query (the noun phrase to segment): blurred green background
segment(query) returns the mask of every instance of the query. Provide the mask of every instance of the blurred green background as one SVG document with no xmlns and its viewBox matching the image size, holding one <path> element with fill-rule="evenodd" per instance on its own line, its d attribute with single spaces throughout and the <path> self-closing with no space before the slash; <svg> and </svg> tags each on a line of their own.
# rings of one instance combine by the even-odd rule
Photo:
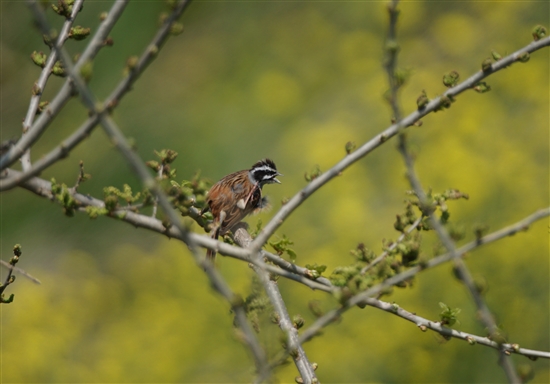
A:
<svg viewBox="0 0 550 384">
<path fill-rule="evenodd" d="M 283 176 L 283 184 L 265 187 L 275 209 L 247 220 L 267 222 L 285 197 L 291 197 L 305 185 L 304 173 L 317 165 L 325 171 L 345 155 L 345 142 L 364 143 L 389 125 L 391 114 L 382 96 L 387 87 L 382 61 L 387 19 L 384 2 L 193 2 L 182 17 L 185 33 L 170 40 L 113 114 L 125 135 L 134 139 L 142 159 L 153 159 L 153 151 L 168 147 L 180 153 L 175 165 L 179 179 L 189 179 L 199 170 L 214 181 L 265 157 L 273 158 Z M 214 292 L 181 243 L 105 218 L 93 221 L 81 214 L 67 219 L 59 206 L 19 189 L 1 193 L 1 258 L 9 260 L 13 244 L 20 243 L 24 250 L 19 266 L 42 280 L 40 287 L 20 277 L 6 292 L 16 294 L 14 303 L 1 306 L 1 381 L 5 383 L 248 382 L 253 376 L 251 357 L 234 335 L 228 305 Z M 473 240 L 472 226 L 481 223 L 496 231 L 549 204 L 549 49 L 536 52 L 527 64 L 517 64 L 487 79 L 493 90 L 486 94 L 464 93 L 448 111 L 429 115 L 421 128 L 412 128 L 409 135 L 423 185 L 438 191 L 454 187 L 470 194 L 470 200 L 450 203 L 453 224 L 469 230 L 464 242 Z M 415 326 L 389 314 L 368 308 L 349 311 L 340 323 L 326 328 L 324 335 L 304 345 L 309 358 L 319 364 L 318 375 L 322 382 L 505 382 L 495 351 L 456 340 L 444 342 L 432 332 L 422 333 Z M 479 69 L 481 62 L 493 49 L 505 56 L 530 42 L 534 24 L 550 25 L 549 2 L 402 2 L 399 26 L 400 66 L 411 70 L 412 77 L 401 93 L 403 113 L 411 113 L 423 88 L 431 98 L 443 92 L 442 74 L 456 69 L 464 79 Z M 379 254 L 383 239 L 396 239 L 393 223 L 409 187 L 404 177 L 404 166 L 392 140 L 349 169 L 303 204 L 276 233 L 292 238 L 300 265 L 317 262 L 333 267 L 354 262 L 348 251 L 361 242 Z M 471 253 L 466 262 L 476 278 L 484 278 L 489 288 L 485 298 L 510 340 L 526 348 L 550 350 L 548 219 L 522 233 Z M 1 2 L 1 140 L 19 137 L 32 86 L 40 73 L 29 57 L 33 50 L 47 51 L 23 2 Z M 142 53 L 158 27 L 159 14 L 168 10 L 164 1 L 131 2 L 113 32 L 114 46 L 99 52 L 90 86 L 100 100 L 106 97 L 122 77 L 126 58 Z M 139 182 L 99 128 L 68 157 L 41 175 L 73 185 L 82 159 L 91 178 L 79 190 L 101 198 L 103 186 L 128 184 L 140 190 Z M 438 320 L 439 301 L 461 309 L 459 329 L 484 336 L 484 329 L 475 319 L 475 307 L 463 286 L 453 278 L 448 265 L 420 274 L 412 289 L 397 290 L 388 300 L 429 319 Z M 35 160 L 59 143 L 87 117 L 85 109 L 74 98 L 31 151 Z M 292 314 L 301 314 L 309 326 L 314 319 L 306 304 L 317 299 L 325 310 L 337 305 L 332 298 L 282 279 L 279 284 Z M 249 294 L 252 274 L 247 265 L 220 256 L 217 267 L 237 292 Z M 100 12 L 109 10 L 111 2 L 87 1 L 75 24 L 97 28 Z M 514 356 L 514 362 L 532 367 L 536 382 L 550 383 L 549 362 Z M 280 382 L 292 382 L 297 374 L 292 364 L 276 371 Z M 43 99 L 51 99 L 63 81 L 51 77 Z M 72 54 L 82 50 L 86 42 L 67 42 Z M 49 11 L 49 20 L 59 28 L 63 20 Z M 273 351 L 277 343 L 265 336 Z"/>
</svg>

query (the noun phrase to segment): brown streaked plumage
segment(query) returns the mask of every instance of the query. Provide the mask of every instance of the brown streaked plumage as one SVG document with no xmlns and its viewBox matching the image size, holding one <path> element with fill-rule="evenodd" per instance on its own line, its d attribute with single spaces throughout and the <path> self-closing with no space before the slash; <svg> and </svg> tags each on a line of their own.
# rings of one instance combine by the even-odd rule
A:
<svg viewBox="0 0 550 384">
<path fill-rule="evenodd" d="M 214 220 L 214 227 L 210 233 L 211 237 L 215 239 L 231 230 L 234 226 L 255 210 L 262 207 L 263 202 L 262 193 L 262 188 L 264 184 L 276 183 L 281 183 L 276 177 L 282 175 L 278 172 L 273 160 L 265 159 L 257 162 L 249 169 L 236 172 L 226 176 L 212 186 L 207 196 L 207 205 L 201 213 L 211 210 Z M 213 260 L 215 256 L 216 252 L 208 249 L 207 254 L 208 259 Z"/>
</svg>

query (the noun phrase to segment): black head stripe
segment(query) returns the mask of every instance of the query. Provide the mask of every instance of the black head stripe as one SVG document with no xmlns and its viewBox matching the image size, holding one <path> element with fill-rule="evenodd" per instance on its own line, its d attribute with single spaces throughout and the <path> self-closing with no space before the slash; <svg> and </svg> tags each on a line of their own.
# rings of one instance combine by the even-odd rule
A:
<svg viewBox="0 0 550 384">
<path fill-rule="evenodd" d="M 259 161 L 252 166 L 252 169 L 259 168 L 271 169 L 277 172 L 277 169 L 275 164 L 272 160 L 268 159 L 264 159 Z"/>
<path fill-rule="evenodd" d="M 254 164 L 250 170 L 250 174 L 253 180 L 257 182 L 262 183 L 272 180 L 279 174 L 275 164 L 272 160 L 268 159 L 264 159 Z"/>
</svg>

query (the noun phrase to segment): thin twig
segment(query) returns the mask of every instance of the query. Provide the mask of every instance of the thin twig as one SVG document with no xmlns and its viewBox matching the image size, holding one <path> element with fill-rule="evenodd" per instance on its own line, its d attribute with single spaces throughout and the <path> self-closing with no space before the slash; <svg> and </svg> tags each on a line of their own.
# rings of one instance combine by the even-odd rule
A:
<svg viewBox="0 0 550 384">
<path fill-rule="evenodd" d="M 533 42 L 493 64 L 490 71 L 479 71 L 458 85 L 445 91 L 442 96 L 436 97 L 420 110 L 416 110 L 397 123 L 392 125 L 356 150 L 345 157 L 326 172 L 313 180 L 304 188 L 295 195 L 285 204 L 280 209 L 258 235 L 251 246 L 251 250 L 259 250 L 282 224 L 288 216 L 316 191 L 334 178 L 341 175 L 343 171 L 397 134 L 402 127 L 409 127 L 426 115 L 438 109 L 444 99 L 452 98 L 472 88 L 480 81 L 520 60 L 523 54 L 533 52 L 550 45 L 550 36 Z"/>
<path fill-rule="evenodd" d="M 173 226 L 179 230 L 195 261 L 204 270 L 212 285 L 230 304 L 235 314 L 236 321 L 243 332 L 245 340 L 253 355 L 257 369 L 263 377 L 269 377 L 269 368 L 266 355 L 247 320 L 242 301 L 236 296 L 211 263 L 205 262 L 188 230 L 182 224 L 179 220 L 179 216 L 171 205 L 166 195 L 158 185 L 143 162 L 133 150 L 120 130 L 112 119 L 97 109 L 97 103 L 94 96 L 74 67 L 68 54 L 63 47 L 57 46 L 60 58 L 80 95 L 83 103 L 88 109 L 99 116 L 100 123 L 104 131 L 127 161 L 146 188 L 152 191 Z M 42 11 L 35 0 L 29 0 L 28 2 L 36 20 L 44 33 L 48 34 L 49 26 Z M 174 6 L 182 12 L 190 2 L 189 0 L 182 0 Z M 174 13 L 168 18 L 170 23 L 175 22 Z"/>
<path fill-rule="evenodd" d="M 402 233 L 398 239 L 389 246 L 387 250 L 386 250 L 378 256 L 371 262 L 367 265 L 361 269 L 361 274 L 364 274 L 380 262 L 386 257 L 405 239 L 407 235 L 413 232 L 418 226 L 422 220 L 422 217 L 419 217 L 406 231 Z"/>
<path fill-rule="evenodd" d="M 37 112 L 42 94 L 52 70 L 57 60 L 57 51 L 54 47 L 51 51 L 42 70 L 38 80 L 35 84 L 33 94 L 30 101 L 26 116 L 23 122 L 23 136 L 31 129 L 31 125 Z M 77 15 L 82 8 L 83 0 L 78 0 L 73 4 L 73 8 L 70 17 L 66 18 L 57 39 L 57 45 L 62 46 L 69 36 L 70 30 Z M 22 168 L 25 172 L 31 168 L 30 148 L 29 146 L 21 158 Z"/>
<path fill-rule="evenodd" d="M 353 296 L 340 308 L 328 312 L 316 320 L 312 325 L 302 332 L 300 338 L 302 342 L 308 341 L 320 332 L 321 329 L 332 323 L 340 317 L 340 315 L 357 305 L 362 306 L 367 304 L 371 298 L 379 294 L 390 287 L 412 278 L 419 273 L 426 270 L 441 265 L 457 257 L 449 252 L 428 261 L 424 264 L 411 268 L 386 280 L 381 283 Z M 489 244 L 508 236 L 512 236 L 526 229 L 535 222 L 544 218 L 550 216 L 550 207 L 538 211 L 511 225 L 494 232 L 461 247 L 455 251 L 461 257 L 485 244 Z"/>
<path fill-rule="evenodd" d="M 411 322 L 417 326 L 423 331 L 430 329 L 440 334 L 446 338 L 455 338 L 464 340 L 473 345 L 478 344 L 490 347 L 499 350 L 504 350 L 507 355 L 513 353 L 525 356 L 529 358 L 543 358 L 550 359 L 550 352 L 522 348 L 517 344 L 508 343 L 500 344 L 488 338 L 452 329 L 444 326 L 438 321 L 432 321 L 417 315 L 391 303 L 386 302 L 373 298 L 370 298 L 364 301 L 365 305 L 377 308 Z"/>
<path fill-rule="evenodd" d="M 398 149 L 402 156 L 406 167 L 406 174 L 410 184 L 419 200 L 423 213 L 429 217 L 431 224 L 444 246 L 452 256 L 457 275 L 467 288 L 477 308 L 481 322 L 487 327 L 490 335 L 496 334 L 498 330 L 494 317 L 486 304 L 469 271 L 456 249 L 455 244 L 446 230 L 434 214 L 434 210 L 415 172 L 413 158 L 409 152 L 405 133 L 401 131 L 398 136 Z M 388 75 L 391 95 L 390 103 L 396 120 L 403 130 L 405 126 L 401 121 L 397 97 L 398 86 L 395 71 L 397 57 L 396 40 L 396 27 L 398 15 L 397 5 L 398 1 L 394 0 L 388 8 L 390 16 L 390 25 L 387 44 L 388 60 L 386 67 Z M 499 347 L 499 361 L 510 383 L 515 383 L 521 382 L 511 360 L 505 354 L 503 349 Z"/>
<path fill-rule="evenodd" d="M 304 383 L 318 382 L 312 365 L 308 359 L 304 349 L 299 340 L 297 329 L 294 327 L 286 306 L 276 282 L 272 280 L 266 270 L 265 265 L 259 258 L 254 260 L 256 268 L 254 268 L 278 317 L 278 325 L 287 336 L 287 349 L 290 353 Z M 245 249 L 250 246 L 252 239 L 246 230 L 244 225 L 241 225 L 235 232 L 234 236 L 238 244 Z M 258 382 L 264 381 L 264 377 L 260 376 Z"/>
<path fill-rule="evenodd" d="M 31 280 L 32 281 L 37 284 L 41 284 L 41 281 L 30 274 L 26 272 L 26 271 L 18 267 L 16 267 L 5 261 L 0 259 L 0 264 L 6 268 L 10 270 L 12 270 Z"/>
<path fill-rule="evenodd" d="M 69 77 L 56 95 L 34 122 L 32 126 L 27 132 L 5 155 L 0 158 L 0 170 L 4 169 L 20 158 L 27 149 L 31 147 L 45 130 L 54 118 L 73 95 L 73 88 L 72 81 Z M 113 5 L 107 17 L 100 25 L 97 31 L 91 39 L 86 48 L 79 58 L 75 65 L 75 69 L 78 73 L 81 67 L 87 62 L 92 60 L 103 46 L 105 40 L 119 18 L 128 2 L 128 0 L 117 0 Z M 47 167 L 38 168 L 35 163 L 28 173 L 34 176 Z M 66 150 L 60 150 L 61 158 L 68 153 Z M 10 188 L 0 188 L 1 191 Z"/>
</svg>

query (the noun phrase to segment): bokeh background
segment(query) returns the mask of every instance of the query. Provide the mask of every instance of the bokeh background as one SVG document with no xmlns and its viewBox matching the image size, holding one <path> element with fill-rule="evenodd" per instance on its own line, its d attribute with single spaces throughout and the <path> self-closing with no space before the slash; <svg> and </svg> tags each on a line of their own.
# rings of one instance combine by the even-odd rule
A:
<svg viewBox="0 0 550 384">
<path fill-rule="evenodd" d="M 168 148 L 178 151 L 178 179 L 189 179 L 198 171 L 214 181 L 265 157 L 273 158 L 284 175 L 283 184 L 265 187 L 275 209 L 248 220 L 251 224 L 269 220 L 283 198 L 292 196 L 306 184 L 303 174 L 318 165 L 324 171 L 345 155 L 345 142 L 364 143 L 389 125 L 391 114 L 382 96 L 387 87 L 382 61 L 387 19 L 384 2 L 193 2 L 183 16 L 184 33 L 170 40 L 113 114 L 144 160 L 153 159 L 153 151 Z M 249 382 L 253 376 L 251 357 L 234 335 L 228 305 L 214 292 L 181 243 L 105 218 L 65 217 L 59 206 L 17 188 L 1 194 L 1 254 L 7 261 L 16 242 L 24 248 L 19 266 L 41 279 L 39 287 L 20 277 L 6 292 L 15 294 L 15 303 L 1 306 L 1 377 L 3 383 Z M 517 64 L 490 77 L 491 93 L 463 93 L 449 110 L 426 116 L 423 127 L 411 129 L 409 135 L 423 185 L 438 191 L 454 187 L 470 194 L 470 200 L 450 203 L 453 225 L 465 227 L 470 242 L 474 225 L 483 224 L 496 231 L 549 204 L 549 50 L 537 51 L 526 64 Z M 389 314 L 369 308 L 349 311 L 343 319 L 305 346 L 310 359 L 319 364 L 318 375 L 323 382 L 505 382 L 495 351 L 456 340 L 447 342 Z M 410 81 L 400 93 L 404 114 L 411 112 L 422 89 L 431 97 L 443 92 L 442 74 L 457 69 L 463 79 L 478 70 L 493 49 L 505 56 L 530 42 L 534 24 L 550 25 L 549 2 L 402 2 L 399 26 L 399 66 L 411 71 Z M 300 265 L 317 262 L 332 268 L 354 262 L 348 251 L 362 242 L 379 254 L 383 239 L 396 239 L 392 221 L 402 211 L 407 185 L 395 142 L 389 141 L 311 197 L 276 233 L 292 238 Z M 473 252 L 466 261 L 475 277 L 488 284 L 487 301 L 510 340 L 528 348 L 550 350 L 548 220 L 541 221 L 522 233 Z M 47 51 L 23 1 L 1 2 L 1 139 L 18 138 L 32 88 L 40 70 L 28 58 L 33 50 Z M 159 14 L 168 10 L 164 1 L 131 2 L 112 33 L 115 45 L 99 52 L 90 86 L 102 100 L 122 78 L 127 57 L 141 54 L 158 27 Z M 103 186 L 128 184 L 139 190 L 139 182 L 102 132 L 98 129 L 68 157 L 41 175 L 72 185 L 76 179 L 79 159 L 92 176 L 79 190 L 101 198 Z M 475 319 L 475 308 L 464 287 L 453 278 L 449 265 L 420 274 L 411 289 L 397 290 L 388 299 L 421 316 L 438 320 L 439 301 L 461 309 L 459 329 L 481 335 L 486 331 Z M 86 118 L 86 112 L 76 99 L 71 101 L 32 150 L 34 160 L 56 145 Z M 309 325 L 315 319 L 306 306 L 314 299 L 326 310 L 337 305 L 333 298 L 281 279 L 280 286 L 292 314 L 301 314 Z M 218 266 L 233 288 L 245 296 L 250 292 L 252 273 L 245 264 L 220 256 Z M 100 12 L 110 9 L 110 1 L 87 1 L 75 24 L 97 28 Z M 550 383 L 549 363 L 513 356 L 515 363 L 534 370 L 534 382 Z M 292 383 L 297 372 L 292 364 L 277 370 L 278 381 Z M 62 80 L 51 78 L 43 99 L 51 99 Z M 81 51 L 86 43 L 69 41 L 66 46 L 74 53 Z M 50 21 L 59 28 L 62 19 L 49 11 Z M 277 343 L 265 336 L 273 350 Z"/>
</svg>

